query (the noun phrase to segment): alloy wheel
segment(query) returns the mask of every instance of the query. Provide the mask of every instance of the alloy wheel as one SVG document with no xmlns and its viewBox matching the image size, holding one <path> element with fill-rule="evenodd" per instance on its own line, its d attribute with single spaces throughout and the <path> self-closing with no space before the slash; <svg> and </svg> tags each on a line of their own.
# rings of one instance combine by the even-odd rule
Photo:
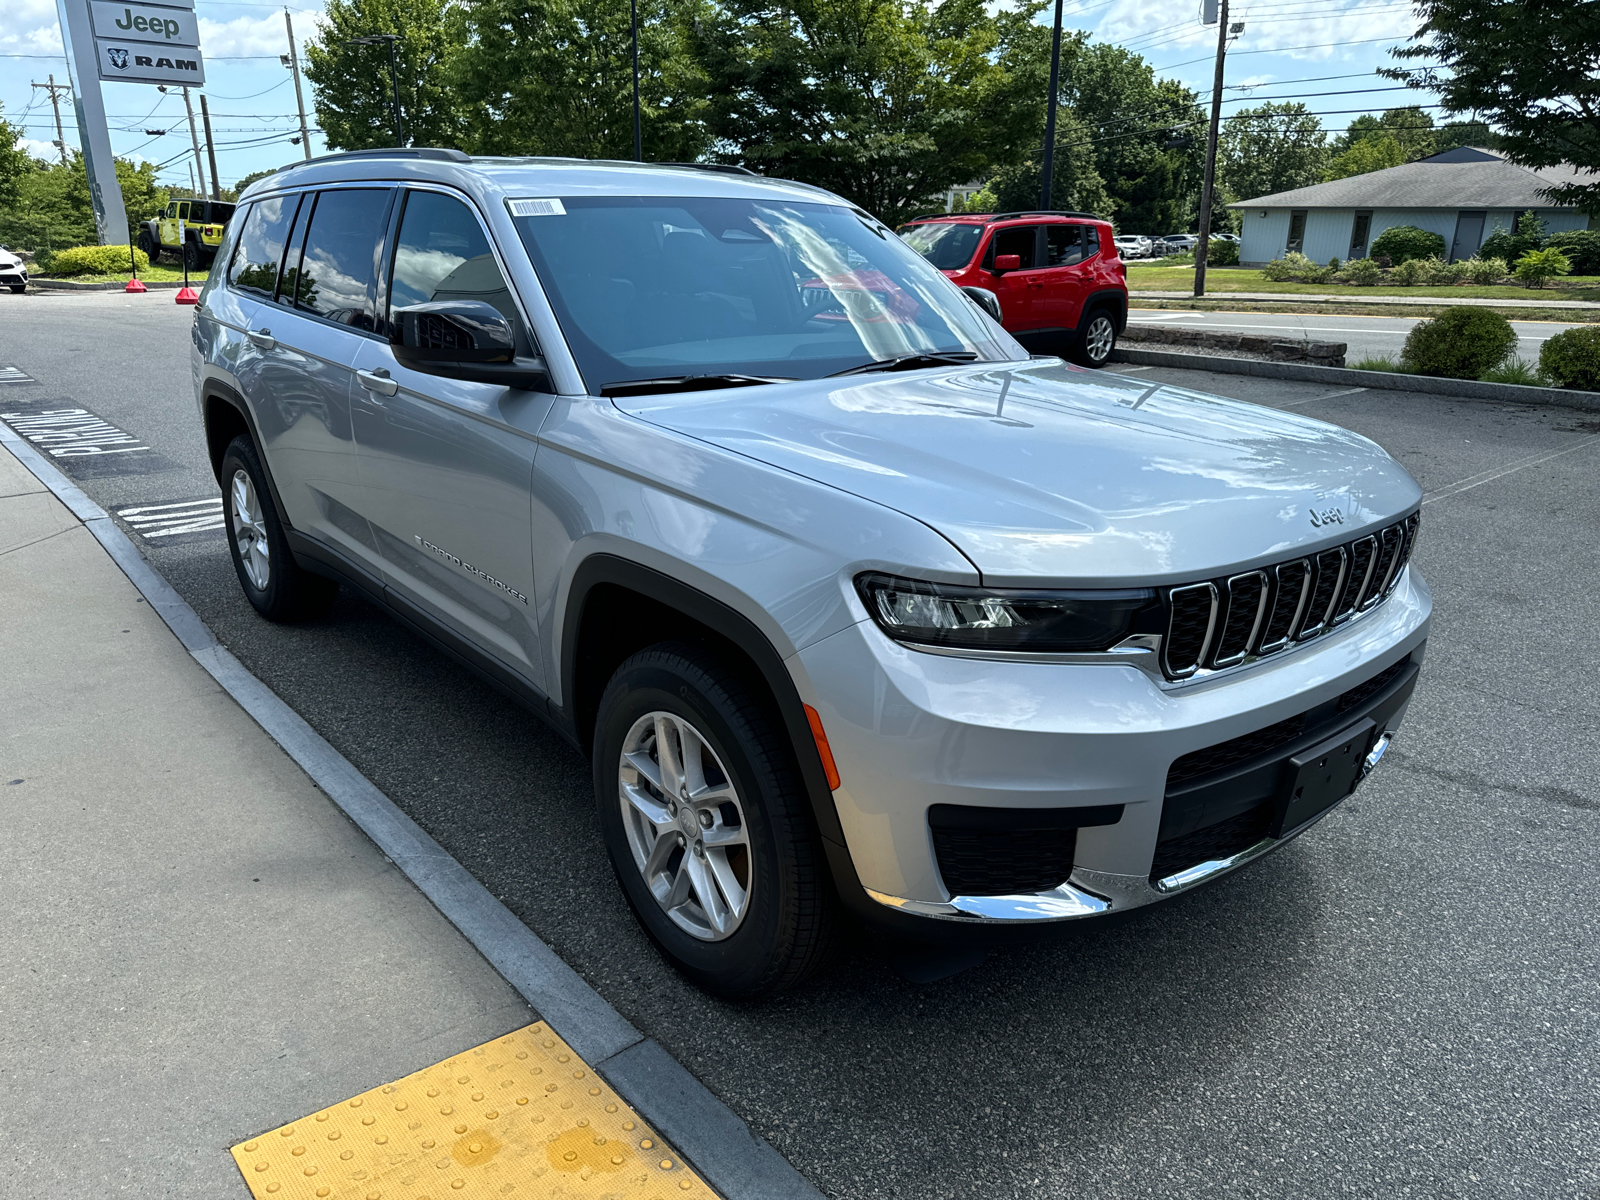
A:
<svg viewBox="0 0 1600 1200">
<path fill-rule="evenodd" d="M 723 941 L 737 930 L 751 906 L 753 864 L 744 812 L 734 782 L 705 736 L 681 715 L 655 710 L 637 719 L 624 740 L 619 762 L 619 801 L 630 852 L 648 890 L 669 918 L 682 930 L 703 941 Z"/>
<path fill-rule="evenodd" d="M 1114 328 L 1110 319 L 1102 313 L 1093 318 L 1087 331 L 1085 344 L 1088 356 L 1095 363 L 1104 362 L 1109 356 L 1114 344 Z"/>
<path fill-rule="evenodd" d="M 271 571 L 269 544 L 256 491 L 248 473 L 241 468 L 234 472 L 230 485 L 232 531 L 241 564 L 252 585 L 259 591 L 265 591 L 270 583 Z"/>
</svg>

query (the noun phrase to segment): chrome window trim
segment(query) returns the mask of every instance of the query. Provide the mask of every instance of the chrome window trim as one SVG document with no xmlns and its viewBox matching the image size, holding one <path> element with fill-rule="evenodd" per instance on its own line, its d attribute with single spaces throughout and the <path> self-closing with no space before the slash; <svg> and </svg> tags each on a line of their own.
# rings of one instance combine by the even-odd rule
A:
<svg viewBox="0 0 1600 1200">
<path fill-rule="evenodd" d="M 1219 605 L 1218 600 L 1218 589 L 1214 583 L 1208 581 L 1170 589 L 1168 596 L 1169 607 L 1167 633 L 1162 650 L 1162 665 L 1168 678 L 1179 680 L 1191 677 L 1203 667 L 1215 635 Z M 1193 666 L 1181 671 L 1174 670 L 1167 656 L 1171 646 L 1171 623 L 1174 617 L 1175 601 L 1178 596 L 1202 590 L 1207 593 L 1210 602 L 1207 629 Z"/>
<path fill-rule="evenodd" d="M 1242 580 L 1259 579 L 1260 589 L 1257 601 L 1257 610 L 1249 632 L 1239 652 L 1225 659 L 1217 658 L 1210 663 L 1211 669 L 1221 669 L 1241 663 L 1248 657 L 1253 649 L 1265 618 L 1268 597 L 1271 593 L 1270 585 L 1265 571 L 1258 570 L 1243 573 L 1230 577 L 1227 582 L 1228 596 L 1228 613 L 1223 623 L 1225 629 L 1227 621 L 1231 617 L 1236 587 Z"/>
<path fill-rule="evenodd" d="M 1337 553 L 1339 557 L 1338 577 L 1325 608 L 1318 623 L 1301 630 L 1296 639 L 1303 642 L 1321 634 L 1331 627 L 1333 612 L 1342 598 L 1342 593 L 1349 567 L 1349 559 L 1344 546 L 1340 545 L 1317 553 L 1311 558 L 1316 574 L 1307 599 L 1314 598 L 1315 592 L 1321 581 L 1322 568 L 1320 559 L 1330 553 Z"/>
</svg>

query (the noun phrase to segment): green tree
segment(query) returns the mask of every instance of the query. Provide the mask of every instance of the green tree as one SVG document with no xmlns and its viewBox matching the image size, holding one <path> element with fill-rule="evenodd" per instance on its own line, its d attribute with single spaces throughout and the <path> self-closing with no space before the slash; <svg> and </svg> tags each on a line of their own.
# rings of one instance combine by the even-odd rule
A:
<svg viewBox="0 0 1600 1200">
<path fill-rule="evenodd" d="M 1362 114 L 1351 121 L 1345 133 L 1332 142 L 1331 152 L 1342 156 L 1364 140 L 1388 137 L 1396 143 L 1404 155 L 1400 162 L 1414 161 L 1437 152 L 1438 133 L 1430 114 L 1415 105 L 1388 109 L 1380 115 Z"/>
<path fill-rule="evenodd" d="M 1485 122 L 1478 120 L 1447 122 L 1439 127 L 1435 145 L 1435 153 L 1466 146 L 1493 149 L 1497 149 L 1501 143 L 1500 136 Z"/>
<path fill-rule="evenodd" d="M 462 45 L 461 14 L 448 0 L 328 0 L 321 33 L 305 44 L 306 76 L 313 86 L 316 116 L 329 146 L 340 151 L 394 146 L 389 49 L 383 45 L 347 45 L 348 39 L 375 34 L 397 33 L 404 39 L 395 46 L 401 114 L 408 145 L 459 147 L 463 130 L 463 120 L 452 77 L 453 62 Z"/>
<path fill-rule="evenodd" d="M 33 157 L 16 145 L 23 132 L 21 128 L 12 125 L 4 119 L 3 106 L 0 106 L 0 211 L 12 207 L 19 201 L 23 178 L 37 169 Z"/>
<path fill-rule="evenodd" d="M 709 131 L 717 141 L 719 159 L 833 189 L 892 225 L 925 208 L 939 192 L 1023 160 L 1042 135 L 1038 46 L 1049 34 L 1034 23 L 1038 0 L 1027 0 L 1015 10 L 989 13 L 981 0 L 728 0 L 695 23 L 694 50 L 707 75 Z"/>
<path fill-rule="evenodd" d="M 473 152 L 623 159 L 633 158 L 632 58 L 629 5 L 615 0 L 467 0 L 464 11 L 467 40 L 454 72 L 468 121 L 467 144 Z M 695 161 L 710 143 L 703 124 L 707 83 L 688 49 L 692 0 L 641 0 L 639 5 L 641 139 L 644 159 L 656 161 Z"/>
<path fill-rule="evenodd" d="M 1257 108 L 1240 110 L 1223 122 L 1218 145 L 1218 172 L 1229 192 L 1246 201 L 1320 182 L 1328 159 L 1327 139 L 1317 116 L 1308 112 L 1304 104 L 1297 102 L 1277 104 L 1268 102 Z"/>
<path fill-rule="evenodd" d="M 68 163 L 47 165 L 35 162 L 16 177 L 16 198 L 10 204 L 0 203 L 0 242 L 38 249 L 53 249 L 98 243 L 83 155 L 73 150 Z M 167 204 L 169 192 L 155 181 L 155 165 L 117 158 L 114 163 L 125 206 L 131 238 L 138 223 L 155 215 Z"/>
<path fill-rule="evenodd" d="M 1058 210 L 1083 211 L 1109 217 L 1114 205 L 1095 166 L 1095 158 L 1087 130 L 1070 110 L 1059 110 L 1052 168 L 1052 193 L 1047 207 Z M 1039 206 L 1041 183 L 1040 149 L 1036 149 L 1030 158 L 1002 167 L 979 194 L 985 207 L 971 207 L 968 211 L 1021 211 Z"/>
<path fill-rule="evenodd" d="M 1365 137 L 1331 160 L 1324 174 L 1324 180 L 1335 180 L 1401 165 L 1409 161 L 1405 151 L 1392 135 L 1386 134 Z"/>
<path fill-rule="evenodd" d="M 1442 64 L 1442 70 L 1387 68 L 1381 73 L 1439 95 L 1448 114 L 1475 114 L 1492 122 L 1506 137 L 1500 149 L 1514 162 L 1539 169 L 1570 163 L 1589 173 L 1550 190 L 1551 201 L 1600 213 L 1600 5 L 1588 0 L 1439 0 L 1419 0 L 1415 8 L 1424 21 L 1410 45 L 1391 51 L 1399 59 Z"/>
</svg>

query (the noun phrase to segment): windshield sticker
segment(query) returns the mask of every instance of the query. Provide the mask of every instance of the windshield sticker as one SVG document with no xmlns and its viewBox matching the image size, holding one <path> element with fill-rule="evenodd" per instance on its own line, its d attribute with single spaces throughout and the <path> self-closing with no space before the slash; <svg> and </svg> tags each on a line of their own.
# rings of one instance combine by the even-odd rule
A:
<svg viewBox="0 0 1600 1200">
<path fill-rule="evenodd" d="M 521 198 L 506 200 L 507 206 L 512 216 L 519 217 L 566 215 L 566 211 L 561 200 L 557 198 Z"/>
</svg>

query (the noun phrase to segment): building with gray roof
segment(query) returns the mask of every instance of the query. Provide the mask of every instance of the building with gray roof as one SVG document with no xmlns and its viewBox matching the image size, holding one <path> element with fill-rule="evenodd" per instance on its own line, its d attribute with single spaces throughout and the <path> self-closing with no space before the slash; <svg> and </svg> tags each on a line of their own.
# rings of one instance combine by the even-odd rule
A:
<svg viewBox="0 0 1600 1200">
<path fill-rule="evenodd" d="M 1295 249 L 1320 262 L 1364 257 L 1372 240 L 1390 226 L 1413 225 L 1442 235 L 1451 261 L 1470 257 L 1496 228 L 1511 230 L 1522 213 L 1534 210 L 1550 232 L 1597 227 L 1581 209 L 1553 206 L 1546 193 L 1551 187 L 1576 181 L 1591 182 L 1594 176 L 1568 164 L 1538 169 L 1516 165 L 1494 150 L 1460 147 L 1408 164 L 1243 201 L 1228 206 L 1241 212 L 1241 265 L 1256 267 Z"/>
</svg>

